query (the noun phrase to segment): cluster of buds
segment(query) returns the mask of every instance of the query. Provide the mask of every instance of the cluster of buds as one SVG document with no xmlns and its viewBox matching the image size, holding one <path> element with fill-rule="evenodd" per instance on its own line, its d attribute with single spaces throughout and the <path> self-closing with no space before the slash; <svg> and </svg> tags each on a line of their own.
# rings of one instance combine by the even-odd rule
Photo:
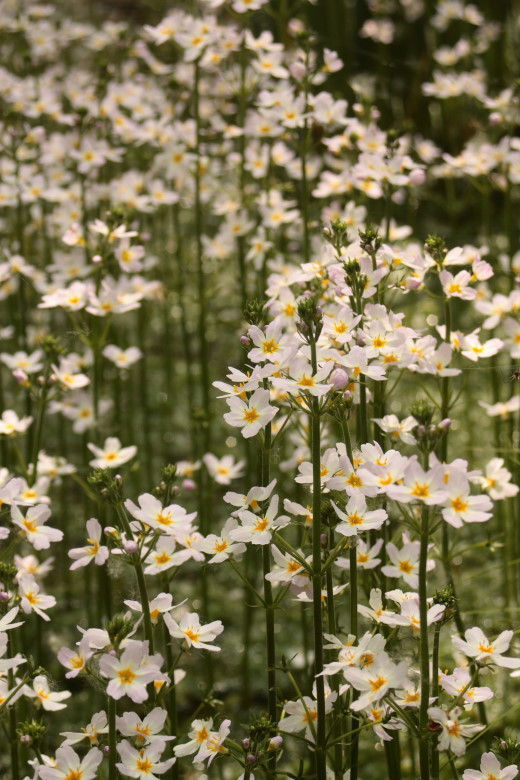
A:
<svg viewBox="0 0 520 780">
<path fill-rule="evenodd" d="M 135 620 L 126 613 L 118 613 L 113 616 L 106 625 L 106 629 L 110 639 L 111 644 L 116 651 L 124 639 L 132 634 L 135 624 Z"/>
<path fill-rule="evenodd" d="M 372 257 L 374 258 L 381 247 L 382 243 L 382 238 L 380 237 L 378 229 L 369 224 L 368 223 L 364 231 L 359 230 L 360 245 L 363 250 Z"/>
<path fill-rule="evenodd" d="M 311 341 L 316 342 L 320 336 L 323 326 L 323 312 L 318 303 L 318 298 L 309 290 L 304 293 L 302 300 L 298 304 L 298 319 L 296 326 L 299 333 L 310 343 Z"/>
<path fill-rule="evenodd" d="M 177 478 L 177 468 L 175 464 L 168 464 L 162 468 L 161 473 L 162 478 L 160 484 L 154 488 L 152 492 L 154 496 L 158 498 L 164 505 L 168 505 L 173 495 L 176 495 L 179 491 L 178 487 L 174 484 Z"/>
<path fill-rule="evenodd" d="M 242 739 L 242 746 L 245 756 L 245 760 L 246 766 L 250 767 L 260 764 L 268 754 L 281 748 L 283 743 L 283 739 L 280 735 L 276 735 L 276 727 L 268 716 L 259 716 L 249 727 L 249 737 Z"/>
<path fill-rule="evenodd" d="M 439 625 L 443 624 L 453 618 L 458 610 L 457 599 L 454 595 L 453 588 L 450 584 L 435 593 L 433 597 L 433 604 L 438 605 L 445 605 L 445 610 L 439 623 Z"/>
<path fill-rule="evenodd" d="M 425 400 L 418 400 L 411 408 L 411 413 L 419 424 L 415 431 L 416 438 L 419 450 L 423 453 L 427 455 L 434 451 L 443 437 L 448 431 L 451 425 L 451 418 L 446 418 L 435 424 L 433 421 L 434 409 Z"/>
<path fill-rule="evenodd" d="M 520 742 L 514 735 L 510 737 L 507 736 L 503 737 L 495 737 L 491 745 L 491 750 L 498 758 L 503 759 L 506 764 L 510 765 L 520 763 Z"/>
<path fill-rule="evenodd" d="M 101 497 L 109 503 L 114 505 L 122 503 L 123 498 L 123 480 L 120 474 L 115 475 L 108 469 L 94 469 L 87 478 L 88 484 L 94 488 L 99 493 Z"/>
<path fill-rule="evenodd" d="M 25 722 L 20 722 L 16 731 L 20 741 L 24 746 L 39 749 L 48 728 L 42 723 L 33 719 L 33 720 Z"/>
<path fill-rule="evenodd" d="M 323 231 L 324 238 L 328 243 L 332 245 L 338 255 L 340 255 L 343 247 L 347 246 L 349 240 L 348 235 L 348 223 L 340 219 L 336 219 L 331 222 L 329 227 L 326 227 Z"/>
<path fill-rule="evenodd" d="M 243 312 L 243 316 L 246 322 L 250 325 L 260 326 L 263 321 L 265 313 L 264 308 L 264 304 L 257 299 L 254 299 L 246 303 Z"/>
<path fill-rule="evenodd" d="M 440 270 L 442 267 L 447 253 L 447 249 L 445 241 L 440 235 L 432 234 L 427 237 L 424 246 L 425 250 L 437 264 Z"/>
</svg>

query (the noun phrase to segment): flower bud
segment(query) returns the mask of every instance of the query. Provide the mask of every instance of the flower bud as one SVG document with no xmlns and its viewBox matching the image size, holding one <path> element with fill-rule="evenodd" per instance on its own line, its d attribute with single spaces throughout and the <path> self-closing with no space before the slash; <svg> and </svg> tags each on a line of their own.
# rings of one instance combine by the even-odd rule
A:
<svg viewBox="0 0 520 780">
<path fill-rule="evenodd" d="M 92 257 L 92 262 L 95 264 L 100 264 L 102 261 L 102 256 L 97 254 Z"/>
<path fill-rule="evenodd" d="M 138 545 L 136 541 L 132 539 L 129 539 L 124 542 L 124 549 L 126 553 L 131 554 L 136 553 L 138 550 Z"/>
<path fill-rule="evenodd" d="M 278 749 L 282 746 L 283 742 L 283 737 L 280 735 L 278 735 L 273 737 L 270 741 L 268 746 L 268 750 L 274 750 Z"/>
<path fill-rule="evenodd" d="M 349 378 L 348 374 L 344 369 L 338 368 L 333 371 L 331 375 L 330 380 L 336 390 L 340 390 L 345 388 L 349 383 Z"/>
<path fill-rule="evenodd" d="M 289 70 L 293 78 L 298 81 L 302 80 L 306 74 L 306 68 L 304 63 L 300 61 L 296 61 L 289 66 Z"/>
<path fill-rule="evenodd" d="M 249 747 L 250 743 L 250 739 L 248 738 L 244 738 L 242 741 L 242 746 L 246 751 Z"/>
<path fill-rule="evenodd" d="M 250 343 L 250 338 L 247 336 L 245 335 L 240 338 L 240 343 L 244 346 L 249 346 L 251 342 Z"/>
<path fill-rule="evenodd" d="M 187 491 L 191 492 L 195 491 L 197 486 L 195 481 L 191 479 L 184 479 L 182 483 L 182 488 Z"/>
<path fill-rule="evenodd" d="M 0 591 L 0 601 L 1 603 L 5 603 L 9 601 L 10 597 L 10 595 L 8 592 L 4 591 Z"/>
<path fill-rule="evenodd" d="M 451 427 L 452 421 L 450 418 L 444 418 L 438 425 L 439 428 L 445 431 L 446 431 Z"/>
<path fill-rule="evenodd" d="M 14 378 L 18 383 L 23 385 L 27 383 L 28 381 L 28 376 L 22 369 L 18 368 L 12 372 Z"/>
<path fill-rule="evenodd" d="M 426 174 L 422 169 L 418 168 L 411 171 L 409 175 L 410 181 L 413 185 L 418 186 L 423 185 L 426 179 Z"/>
<path fill-rule="evenodd" d="M 250 754 L 247 755 L 246 758 L 247 763 L 252 764 L 254 764 L 256 761 L 256 756 L 250 753 Z"/>
</svg>

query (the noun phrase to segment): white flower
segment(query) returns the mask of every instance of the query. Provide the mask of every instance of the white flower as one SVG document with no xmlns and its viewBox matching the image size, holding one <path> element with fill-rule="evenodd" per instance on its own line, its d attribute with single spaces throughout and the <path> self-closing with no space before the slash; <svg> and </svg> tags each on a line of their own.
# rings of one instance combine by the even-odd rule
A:
<svg viewBox="0 0 520 780">
<path fill-rule="evenodd" d="M 520 488 L 515 484 L 511 483 L 512 474 L 508 469 L 504 467 L 504 459 L 500 458 L 493 458 L 486 464 L 484 476 L 479 477 L 478 481 L 482 487 L 494 501 L 509 498 L 515 496 L 518 492 Z"/>
<path fill-rule="evenodd" d="M 108 733 L 108 723 L 107 716 L 105 711 L 99 711 L 93 715 L 89 724 L 80 732 L 61 732 L 60 736 L 67 737 L 62 745 L 72 745 L 78 743 L 84 739 L 88 738 L 91 746 L 97 746 L 99 735 Z"/>
<path fill-rule="evenodd" d="M 177 541 L 180 534 L 189 534 L 193 530 L 192 523 L 196 516 L 196 512 L 188 514 L 184 508 L 176 504 L 172 504 L 164 507 L 158 499 L 151 494 L 146 493 L 138 497 L 138 506 L 129 499 L 125 501 L 125 507 L 131 515 L 145 525 L 156 530 L 161 531 L 165 534 L 172 535 Z"/>
<path fill-rule="evenodd" d="M 230 557 L 234 557 L 243 553 L 246 551 L 246 545 L 235 541 L 231 538 L 230 533 L 239 525 L 235 518 L 231 517 L 226 522 L 219 535 L 211 534 L 200 540 L 197 544 L 198 549 L 208 555 L 212 556 L 207 563 L 220 563 L 226 560 Z"/>
<path fill-rule="evenodd" d="M 438 751 L 444 751 L 451 750 L 457 756 L 463 755 L 466 751 L 466 743 L 464 737 L 473 735 L 485 727 L 481 725 L 472 725 L 461 723 L 459 718 L 463 710 L 457 707 L 449 712 L 438 707 L 432 707 L 428 709 L 428 714 L 431 720 L 437 723 L 441 726 L 441 732 L 438 741 Z"/>
<path fill-rule="evenodd" d="M 20 418 L 13 410 L 7 410 L 2 413 L 0 420 L 0 433 L 8 436 L 12 436 L 18 433 L 24 433 L 29 427 L 33 420 L 31 416 Z"/>
<path fill-rule="evenodd" d="M 142 353 L 140 349 L 136 347 L 131 347 L 124 350 L 116 345 L 107 345 L 103 350 L 102 354 L 119 368 L 126 369 L 132 366 L 142 357 Z"/>
<path fill-rule="evenodd" d="M 126 712 L 120 717 L 116 717 L 117 729 L 124 736 L 129 736 L 135 738 L 137 747 L 159 740 L 165 741 L 175 739 L 175 736 L 157 736 L 164 726 L 167 715 L 167 711 L 159 707 L 155 707 L 143 718 L 138 715 L 134 712 Z"/>
<path fill-rule="evenodd" d="M 229 485 L 233 479 L 237 479 L 243 475 L 243 468 L 246 463 L 242 460 L 235 464 L 233 455 L 226 455 L 219 459 L 211 453 L 208 453 L 203 456 L 203 460 L 210 475 L 218 484 Z"/>
<path fill-rule="evenodd" d="M 231 411 L 224 414 L 224 418 L 229 425 L 241 428 L 241 432 L 245 439 L 256 435 L 261 429 L 265 428 L 278 412 L 277 408 L 269 405 L 270 395 L 269 390 L 260 388 L 259 387 L 247 401 L 243 401 L 240 397 L 230 397 L 226 399 L 228 405 Z"/>
<path fill-rule="evenodd" d="M 33 546 L 36 550 L 49 549 L 51 542 L 61 541 L 63 537 L 63 533 L 61 530 L 45 526 L 44 524 L 51 514 L 50 508 L 44 504 L 39 504 L 29 508 L 25 517 L 21 513 L 17 506 L 13 504 L 11 507 L 11 515 L 13 523 L 20 528 L 21 532 Z"/>
<path fill-rule="evenodd" d="M 86 566 L 93 560 L 98 565 L 103 565 L 109 557 L 109 551 L 107 546 L 100 545 L 102 533 L 102 528 L 97 519 L 91 518 L 86 523 L 88 535 L 87 540 L 90 544 L 84 547 L 78 548 L 74 548 L 68 551 L 68 557 L 75 561 L 70 567 L 71 570 Z"/>
<path fill-rule="evenodd" d="M 57 692 L 50 689 L 47 677 L 44 675 L 37 675 L 34 680 L 32 688 L 27 685 L 24 690 L 25 694 L 31 698 L 36 698 L 45 711 L 56 711 L 64 709 L 68 706 L 62 702 L 72 696 L 71 692 L 67 691 Z M 60 777 L 58 774 L 56 777 Z"/>
<path fill-rule="evenodd" d="M 165 761 L 159 761 L 160 757 L 165 747 L 165 742 L 157 740 L 145 747 L 139 750 L 132 746 L 127 740 L 124 740 L 116 746 L 122 761 L 117 763 L 117 767 L 123 775 L 141 780 L 154 780 L 157 774 L 164 774 L 176 761 L 175 757 L 169 759 Z"/>
<path fill-rule="evenodd" d="M 382 528 L 388 516 L 385 510 L 381 509 L 370 511 L 367 510 L 366 500 L 363 495 L 353 495 L 349 499 L 344 512 L 335 504 L 331 501 L 333 507 L 341 522 L 335 527 L 335 531 L 346 537 L 355 536 L 360 532 Z"/>
<path fill-rule="evenodd" d="M 202 626 L 199 617 L 197 613 L 187 613 L 182 616 L 179 622 L 175 620 L 166 612 L 163 619 L 171 636 L 185 640 L 188 647 L 193 647 L 217 652 L 222 649 L 211 644 L 224 629 L 222 622 L 218 620 Z"/>
<path fill-rule="evenodd" d="M 74 678 L 84 669 L 87 662 L 92 656 L 93 652 L 90 648 L 88 637 L 83 636 L 81 641 L 77 650 L 71 650 L 65 647 L 61 648 L 57 656 L 59 662 L 64 666 L 70 670 L 65 676 L 67 678 Z"/>
<path fill-rule="evenodd" d="M 87 446 L 96 457 L 88 463 L 94 468 L 108 468 L 115 469 L 131 460 L 137 454 L 137 447 L 133 445 L 126 447 L 122 447 L 119 439 L 115 437 L 110 437 L 106 439 L 102 448 L 97 447 L 92 443 L 88 443 Z"/>
<path fill-rule="evenodd" d="M 279 528 L 284 527 L 290 522 L 290 517 L 283 515 L 276 517 L 278 509 L 279 498 L 275 495 L 271 500 L 267 512 L 264 514 L 257 515 L 247 510 L 243 510 L 239 512 L 239 518 L 242 525 L 230 532 L 231 539 L 242 542 L 249 542 L 262 545 L 270 543 L 272 532 Z"/>
<path fill-rule="evenodd" d="M 107 688 L 107 694 L 117 700 L 127 695 L 136 703 L 141 703 L 149 697 L 146 687 L 149 683 L 157 681 L 167 681 L 167 677 L 159 670 L 163 660 L 160 655 L 149 657 L 148 652 L 148 642 L 142 642 L 131 640 L 126 643 L 125 648 L 119 658 L 106 654 L 101 657 L 99 666 L 101 675 L 110 679 Z"/>
<path fill-rule="evenodd" d="M 103 753 L 97 748 L 92 748 L 82 760 L 70 746 L 71 745 L 65 744 L 56 750 L 56 767 L 40 766 L 38 771 L 41 780 L 93 780 L 97 775 L 97 770 L 103 758 Z"/>
<path fill-rule="evenodd" d="M 40 593 L 40 587 L 32 575 L 25 574 L 20 577 L 18 586 L 22 610 L 28 615 L 32 610 L 46 621 L 50 620 L 49 616 L 45 614 L 45 610 L 53 607 L 57 604 L 55 597 Z"/>
<path fill-rule="evenodd" d="M 516 669 L 520 667 L 520 658 L 507 658 L 502 655 L 508 650 L 511 641 L 514 635 L 513 631 L 503 631 L 495 640 L 490 641 L 479 627 L 473 627 L 465 631 L 465 641 L 456 635 L 451 635 L 452 643 L 467 656 L 473 658 L 482 663 L 488 661 L 499 666 Z"/>
<path fill-rule="evenodd" d="M 517 765 L 511 765 L 501 768 L 500 763 L 494 753 L 486 752 L 481 756 L 480 770 L 467 769 L 462 773 L 463 780 L 513 780 L 518 775 L 519 769 Z"/>
</svg>

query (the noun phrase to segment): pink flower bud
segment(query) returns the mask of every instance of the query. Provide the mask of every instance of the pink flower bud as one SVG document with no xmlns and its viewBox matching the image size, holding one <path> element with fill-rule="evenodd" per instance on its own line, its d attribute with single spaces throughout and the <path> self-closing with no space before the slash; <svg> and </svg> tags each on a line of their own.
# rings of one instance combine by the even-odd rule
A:
<svg viewBox="0 0 520 780">
<path fill-rule="evenodd" d="M 94 264 L 98 264 L 102 262 L 102 256 L 100 255 L 95 255 L 92 257 L 92 261 Z"/>
<path fill-rule="evenodd" d="M 240 339 L 240 343 L 244 346 L 249 346 L 251 342 L 250 341 L 249 337 L 244 335 Z"/>
<path fill-rule="evenodd" d="M 191 492 L 195 491 L 197 486 L 195 481 L 191 479 L 187 479 L 183 480 L 182 485 L 183 489 L 189 492 Z"/>
<path fill-rule="evenodd" d="M 451 427 L 452 421 L 450 418 L 445 418 L 439 423 L 438 427 L 441 429 L 446 431 Z"/>
<path fill-rule="evenodd" d="M 22 369 L 18 368 L 12 372 L 13 374 L 14 379 L 20 384 L 25 384 L 28 380 L 28 376 Z"/>
<path fill-rule="evenodd" d="M 426 177 L 424 170 L 418 168 L 411 171 L 409 175 L 410 181 L 414 186 L 419 186 L 425 183 Z"/>
<path fill-rule="evenodd" d="M 250 739 L 248 738 L 244 738 L 242 741 L 242 746 L 244 749 L 248 749 L 250 744 Z"/>
<path fill-rule="evenodd" d="M 497 112 L 492 112 L 489 116 L 489 120 L 490 124 L 495 126 L 501 124 L 502 122 L 502 116 Z"/>
<path fill-rule="evenodd" d="M 302 80 L 306 74 L 306 68 L 304 63 L 300 61 L 296 61 L 289 66 L 289 70 L 293 78 L 298 81 Z"/>
<path fill-rule="evenodd" d="M 344 369 L 338 368 L 333 371 L 331 375 L 330 380 L 336 390 L 340 390 L 346 387 L 349 383 L 349 378 L 348 374 Z"/>
<path fill-rule="evenodd" d="M 252 754 L 248 754 L 246 757 L 246 761 L 250 764 L 254 764 L 256 761 L 256 756 Z"/>
<path fill-rule="evenodd" d="M 279 735 L 277 735 L 271 739 L 268 746 L 268 750 L 275 750 L 280 748 L 283 743 L 283 737 Z"/>
<path fill-rule="evenodd" d="M 138 550 L 138 545 L 136 541 L 132 539 L 131 539 L 124 541 L 124 549 L 126 553 L 131 554 L 136 553 Z"/>
<path fill-rule="evenodd" d="M 8 592 L 4 591 L 0 591 L 0 602 L 4 603 L 8 602 L 10 598 L 10 594 Z"/>
</svg>

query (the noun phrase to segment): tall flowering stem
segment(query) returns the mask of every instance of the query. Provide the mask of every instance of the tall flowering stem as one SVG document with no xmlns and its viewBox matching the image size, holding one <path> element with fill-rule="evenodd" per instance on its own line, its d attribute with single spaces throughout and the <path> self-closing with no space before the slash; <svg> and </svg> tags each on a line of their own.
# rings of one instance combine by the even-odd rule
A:
<svg viewBox="0 0 520 780">
<path fill-rule="evenodd" d="M 264 587 L 264 597 L 266 621 L 267 678 L 268 682 L 268 712 L 270 720 L 273 724 L 277 722 L 276 668 L 274 605 L 271 582 L 266 577 L 271 568 L 269 545 L 262 545 L 262 563 Z M 270 473 L 270 460 L 272 433 L 270 422 L 265 429 L 261 463 L 262 479 L 262 485 L 268 485 Z M 276 757 L 274 753 L 271 762 L 271 768 L 274 769 Z"/>
<path fill-rule="evenodd" d="M 420 624 L 420 656 L 421 690 L 419 718 L 419 746 L 420 774 L 421 780 L 429 780 L 430 776 L 429 756 L 428 713 L 430 690 L 429 644 L 428 639 L 427 616 L 428 609 L 427 602 L 427 564 L 429 533 L 429 507 L 425 505 L 422 509 L 421 524 L 419 570 L 419 602 Z M 436 674 L 435 668 L 432 673 Z"/>
<path fill-rule="evenodd" d="M 323 672 L 324 660 L 323 639 L 322 590 L 322 563 L 321 554 L 322 550 L 321 497 L 321 470 L 320 403 L 318 398 L 313 397 L 311 401 L 311 436 L 313 491 L 313 521 L 312 536 L 313 564 L 312 569 L 314 640 L 314 659 L 317 707 L 316 740 L 316 780 L 323 780 L 326 776 L 326 757 L 325 690 Z M 311 363 L 313 374 L 317 374 L 317 364 L 316 343 L 322 328 L 321 313 L 315 301 L 309 297 L 298 309 L 311 351 Z"/>
<path fill-rule="evenodd" d="M 109 752 L 108 756 L 109 762 L 109 771 L 108 776 L 109 780 L 117 780 L 118 774 L 116 765 L 117 759 L 117 751 L 116 747 L 117 743 L 116 718 L 116 700 L 112 697 L 108 695 L 107 707 L 108 713 L 108 742 Z"/>
</svg>

